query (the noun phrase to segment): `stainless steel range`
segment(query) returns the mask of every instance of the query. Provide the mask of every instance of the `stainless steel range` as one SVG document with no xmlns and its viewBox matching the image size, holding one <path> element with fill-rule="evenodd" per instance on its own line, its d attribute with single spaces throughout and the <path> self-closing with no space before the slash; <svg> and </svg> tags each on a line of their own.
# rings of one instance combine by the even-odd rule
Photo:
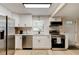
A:
<svg viewBox="0 0 79 59">
<path fill-rule="evenodd" d="M 55 50 L 57 49 L 57 50 L 61 49 L 60 50 L 65 48 L 65 35 L 61 35 L 59 31 L 58 30 L 54 30 L 53 32 L 53 30 L 50 32 L 51 36 L 51 48 Z"/>
<path fill-rule="evenodd" d="M 65 35 L 61 35 L 60 32 L 59 26 L 63 25 L 61 24 L 62 25 L 58 24 L 60 25 L 57 24 L 56 26 L 56 22 L 54 27 L 54 24 L 50 24 L 50 31 L 49 32 L 51 36 L 51 48 L 54 49 L 54 48 L 58 49 L 65 48 Z"/>
</svg>

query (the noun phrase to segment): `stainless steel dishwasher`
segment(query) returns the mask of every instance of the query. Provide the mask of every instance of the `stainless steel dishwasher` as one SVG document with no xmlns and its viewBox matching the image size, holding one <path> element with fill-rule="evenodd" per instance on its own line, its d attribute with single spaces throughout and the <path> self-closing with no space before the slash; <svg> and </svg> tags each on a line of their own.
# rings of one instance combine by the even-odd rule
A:
<svg viewBox="0 0 79 59">
<path fill-rule="evenodd" d="M 32 36 L 30 35 L 25 36 L 25 34 L 22 38 L 22 48 L 25 49 L 32 49 Z"/>
</svg>

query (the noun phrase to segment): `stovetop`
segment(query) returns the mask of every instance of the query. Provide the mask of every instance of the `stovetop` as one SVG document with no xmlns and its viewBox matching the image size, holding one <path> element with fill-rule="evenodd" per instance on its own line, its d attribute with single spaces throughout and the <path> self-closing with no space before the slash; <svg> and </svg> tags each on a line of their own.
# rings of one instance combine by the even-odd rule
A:
<svg viewBox="0 0 79 59">
<path fill-rule="evenodd" d="M 51 38 L 55 37 L 56 39 L 58 37 L 65 38 L 65 35 L 51 35 Z"/>
</svg>

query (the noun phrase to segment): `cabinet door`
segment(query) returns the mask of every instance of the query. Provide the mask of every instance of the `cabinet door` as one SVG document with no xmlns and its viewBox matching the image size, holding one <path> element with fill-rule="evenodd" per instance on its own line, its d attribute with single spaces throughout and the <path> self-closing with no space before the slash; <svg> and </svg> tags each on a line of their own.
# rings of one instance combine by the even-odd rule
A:
<svg viewBox="0 0 79 59">
<path fill-rule="evenodd" d="M 17 27 L 21 24 L 19 24 L 19 19 L 15 19 L 15 27 Z"/>
<path fill-rule="evenodd" d="M 38 41 L 37 36 L 33 36 L 33 48 L 39 48 L 39 46 L 40 46 Z"/>
<path fill-rule="evenodd" d="M 33 48 L 40 48 L 38 49 L 43 48 L 45 49 L 46 48 L 51 48 L 51 41 L 49 37 L 50 36 L 35 36 L 33 39 Z"/>
<path fill-rule="evenodd" d="M 27 15 L 27 17 L 25 16 L 27 21 L 26 22 L 26 26 L 28 27 L 32 27 L 32 15 Z"/>
<path fill-rule="evenodd" d="M 32 27 L 32 15 L 21 15 L 20 18 L 20 26 L 23 27 Z"/>
<path fill-rule="evenodd" d="M 15 47 L 18 49 L 22 49 L 22 36 L 18 35 L 16 35 L 15 38 Z"/>
<path fill-rule="evenodd" d="M 42 36 L 39 38 L 40 42 L 40 48 L 51 48 L 51 41 L 49 37 L 50 36 Z"/>
</svg>

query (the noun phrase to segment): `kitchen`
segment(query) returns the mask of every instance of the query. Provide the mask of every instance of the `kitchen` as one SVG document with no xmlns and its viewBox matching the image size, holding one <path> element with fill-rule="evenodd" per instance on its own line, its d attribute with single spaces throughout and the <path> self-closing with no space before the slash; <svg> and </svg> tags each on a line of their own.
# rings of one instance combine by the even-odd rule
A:
<svg viewBox="0 0 79 59">
<path fill-rule="evenodd" d="M 50 6 L 48 7 L 50 8 L 45 7 L 44 9 L 44 7 L 38 8 L 40 7 L 36 8 L 25 8 L 25 5 L 29 5 L 26 3 L 4 3 L 0 4 L 0 25 L 1 23 L 0 28 L 0 50 L 1 54 L 5 54 L 7 53 L 3 51 L 6 51 L 6 33 L 8 34 L 7 37 L 8 37 L 7 40 L 7 49 L 8 55 L 9 53 L 14 54 L 16 55 L 21 53 L 22 55 L 24 52 L 27 53 L 27 52 L 24 51 L 29 51 L 35 50 L 33 51 L 42 50 L 46 51 L 44 50 L 57 51 L 64 51 L 62 50 L 66 51 L 70 49 L 68 48 L 78 45 L 79 47 L 79 42 L 78 42 L 79 40 L 77 39 L 78 35 L 77 30 L 78 32 L 78 27 L 77 29 L 78 24 L 77 20 L 78 19 L 78 15 L 77 15 L 78 13 L 76 12 L 78 8 L 79 4 L 76 4 L 72 3 L 74 4 L 58 3 L 47 3 L 46 5 Z M 9 31 L 4 30 L 6 29 L 6 19 L 8 20 L 7 25 L 8 23 L 8 27 L 7 30 Z M 38 3 L 40 5 L 44 5 L 46 4 Z M 75 23 L 76 21 L 77 23 Z M 69 13 L 70 12 L 72 13 Z M 2 51 L 4 52 L 1 52 Z"/>
</svg>

